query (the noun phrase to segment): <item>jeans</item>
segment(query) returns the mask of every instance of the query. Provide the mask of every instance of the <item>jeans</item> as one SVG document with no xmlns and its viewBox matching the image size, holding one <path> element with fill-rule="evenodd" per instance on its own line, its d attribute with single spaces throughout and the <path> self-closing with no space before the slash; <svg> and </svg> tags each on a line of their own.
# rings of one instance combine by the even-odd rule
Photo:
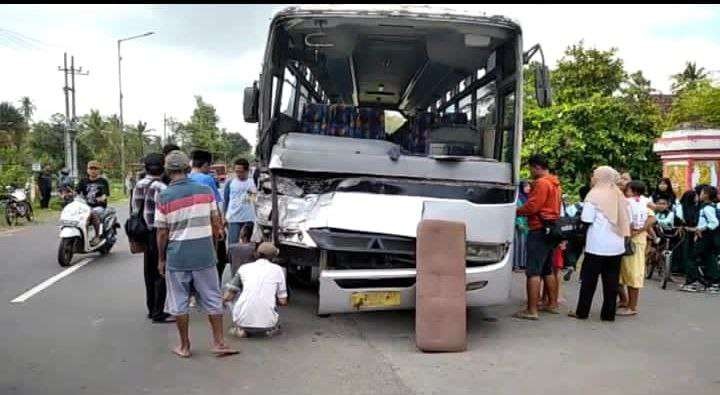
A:
<svg viewBox="0 0 720 395">
<path fill-rule="evenodd" d="M 231 222 L 228 226 L 227 245 L 234 244 L 238 243 L 240 235 L 240 232 L 243 226 L 248 226 L 250 229 L 250 234 L 252 234 L 254 227 L 254 222 L 249 221 L 247 222 Z"/>
</svg>

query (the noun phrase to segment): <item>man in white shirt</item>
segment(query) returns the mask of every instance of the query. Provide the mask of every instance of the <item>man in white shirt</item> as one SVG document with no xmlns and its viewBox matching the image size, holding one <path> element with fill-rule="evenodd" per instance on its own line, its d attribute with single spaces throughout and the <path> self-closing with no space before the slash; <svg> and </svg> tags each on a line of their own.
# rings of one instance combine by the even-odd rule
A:
<svg viewBox="0 0 720 395">
<path fill-rule="evenodd" d="M 266 242 L 258 247 L 257 254 L 260 258 L 254 262 L 245 264 L 240 267 L 231 282 L 227 284 L 227 290 L 224 297 L 225 302 L 230 302 L 238 291 L 243 290 L 233 308 L 233 321 L 237 327 L 231 329 L 229 333 L 239 337 L 247 337 L 253 335 L 263 335 L 270 336 L 276 333 L 279 328 L 279 317 L 276 305 L 287 306 L 287 292 L 284 272 L 280 266 L 269 261 L 277 256 L 279 251 L 272 243 Z"/>
</svg>

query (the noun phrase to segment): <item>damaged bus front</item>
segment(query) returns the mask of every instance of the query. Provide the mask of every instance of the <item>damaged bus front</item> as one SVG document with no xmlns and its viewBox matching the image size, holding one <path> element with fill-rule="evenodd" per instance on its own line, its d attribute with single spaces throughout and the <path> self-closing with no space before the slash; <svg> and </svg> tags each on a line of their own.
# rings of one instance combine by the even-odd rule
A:
<svg viewBox="0 0 720 395">
<path fill-rule="evenodd" d="M 255 240 L 275 240 L 290 272 L 305 273 L 319 282 L 318 314 L 413 307 L 415 298 L 415 243 L 417 226 L 422 219 L 441 219 L 465 222 L 467 238 L 467 299 L 470 306 L 501 304 L 509 298 L 511 280 L 512 242 L 522 125 L 523 65 L 529 54 L 523 54 L 520 26 L 502 17 L 475 16 L 415 7 L 376 8 L 359 10 L 337 5 L 330 8 L 314 6 L 286 8 L 272 20 L 260 81 L 245 91 L 244 113 L 246 121 L 259 123 L 257 154 L 260 163 Z M 537 89 L 541 104 L 549 104 L 546 67 L 538 67 Z"/>
</svg>

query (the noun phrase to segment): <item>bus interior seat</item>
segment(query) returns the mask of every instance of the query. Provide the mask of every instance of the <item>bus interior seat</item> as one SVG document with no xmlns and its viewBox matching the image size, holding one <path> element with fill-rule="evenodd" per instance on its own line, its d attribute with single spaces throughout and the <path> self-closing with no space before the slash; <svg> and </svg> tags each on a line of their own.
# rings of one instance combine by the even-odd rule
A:
<svg viewBox="0 0 720 395">
<path fill-rule="evenodd" d="M 384 111 L 381 109 L 357 107 L 341 104 L 330 105 L 314 103 L 305 103 L 301 119 L 300 132 L 304 133 L 335 136 L 340 137 L 350 137 L 368 139 L 385 139 Z"/>
<path fill-rule="evenodd" d="M 412 120 L 406 148 L 411 152 L 417 154 L 422 154 L 426 153 L 427 149 L 426 145 L 430 130 L 435 121 L 435 114 L 428 112 L 423 112 L 417 114 Z"/>
<path fill-rule="evenodd" d="M 479 155 L 481 140 L 480 135 L 475 127 L 468 123 L 468 118 L 466 113 L 446 113 L 441 118 L 440 122 L 432 126 L 429 134 L 430 144 L 430 154 L 435 155 L 455 155 L 468 156 Z"/>
</svg>

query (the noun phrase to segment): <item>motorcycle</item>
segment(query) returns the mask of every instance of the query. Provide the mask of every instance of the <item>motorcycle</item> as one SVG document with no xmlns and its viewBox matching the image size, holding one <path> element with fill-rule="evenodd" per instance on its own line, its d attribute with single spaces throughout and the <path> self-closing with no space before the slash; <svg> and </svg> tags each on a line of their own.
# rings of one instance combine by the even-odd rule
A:
<svg viewBox="0 0 720 395">
<path fill-rule="evenodd" d="M 58 251 L 58 262 L 63 268 L 71 265 L 72 258 L 75 253 L 85 254 L 94 252 L 98 252 L 102 255 L 107 255 L 117 240 L 118 229 L 120 228 L 115 209 L 110 207 L 106 208 L 100 216 L 99 241 L 94 245 L 90 244 L 95 236 L 94 228 L 89 221 L 92 210 L 82 196 L 77 196 L 73 201 L 64 207 L 61 213 L 59 226 L 60 230 L 59 236 L 60 240 Z"/>
<path fill-rule="evenodd" d="M 18 219 L 23 217 L 27 219 L 27 221 L 32 222 L 34 218 L 34 215 L 32 207 L 28 200 L 27 186 L 24 188 L 18 188 L 11 186 L 6 186 L 6 195 L 3 197 L 5 201 L 5 218 L 8 226 L 16 225 Z"/>
</svg>

